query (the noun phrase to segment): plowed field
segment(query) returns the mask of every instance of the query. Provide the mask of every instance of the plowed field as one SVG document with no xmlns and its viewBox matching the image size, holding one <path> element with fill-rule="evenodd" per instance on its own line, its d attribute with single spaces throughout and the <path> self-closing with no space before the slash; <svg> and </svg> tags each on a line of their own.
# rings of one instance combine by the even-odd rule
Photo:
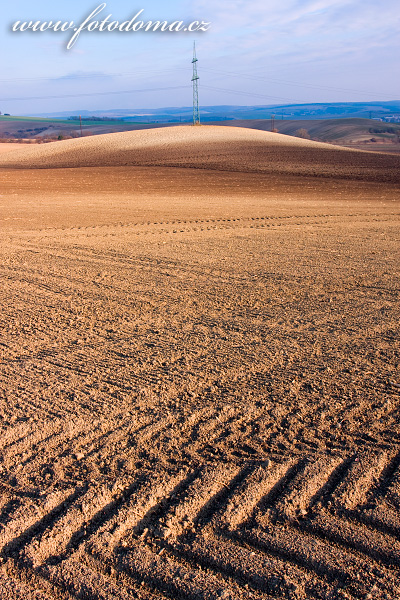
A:
<svg viewBox="0 0 400 600">
<path fill-rule="evenodd" d="M 0 415 L 0 597 L 20 600 L 241 599 L 398 600 L 400 591 L 399 186 L 396 182 L 400 159 L 350 151 L 336 150 L 341 159 L 332 164 L 334 153 L 318 159 L 319 144 L 300 142 L 300 155 L 292 146 L 293 174 L 281 153 L 276 171 L 256 145 L 249 159 L 245 152 L 252 140 L 234 136 L 225 156 L 220 152 L 227 139 L 219 139 L 209 167 L 199 139 L 194 140 L 188 169 L 179 157 L 189 143 L 171 130 L 181 144 L 156 151 L 181 166 L 153 165 L 148 145 L 124 166 L 103 159 L 113 145 L 95 149 L 98 165 L 48 164 L 50 147 L 8 152 L 0 159 L 1 256 Z M 72 140 L 61 158 L 76 161 L 75 147 L 82 153 L 87 140 Z"/>
</svg>

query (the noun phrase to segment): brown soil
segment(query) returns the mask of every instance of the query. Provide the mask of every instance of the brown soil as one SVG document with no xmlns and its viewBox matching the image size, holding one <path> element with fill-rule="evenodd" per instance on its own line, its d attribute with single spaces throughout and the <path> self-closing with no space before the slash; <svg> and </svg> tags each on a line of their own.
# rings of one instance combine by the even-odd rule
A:
<svg viewBox="0 0 400 600">
<path fill-rule="evenodd" d="M 400 154 L 400 143 L 384 143 L 380 142 L 376 143 L 370 142 L 366 142 L 358 144 L 354 143 L 342 144 L 349 148 L 367 151 L 379 152 L 380 153 Z"/>
<path fill-rule="evenodd" d="M 399 137 L 400 133 L 400 123 L 387 123 L 361 118 L 334 118 L 336 119 L 286 120 L 275 119 L 274 126 L 282 135 L 297 136 L 300 129 L 306 131 L 310 139 L 356 149 L 380 152 L 400 153 Z M 265 131 L 271 131 L 271 119 L 247 120 L 239 120 L 220 122 L 220 126 L 253 128 Z"/>
<path fill-rule="evenodd" d="M 14 142 L 9 143 L 5 142 L 6 143 L 0 143 L 0 154 L 11 151 L 15 151 L 17 149 L 21 150 L 31 146 L 31 143 L 17 143 L 12 143 Z"/>
<path fill-rule="evenodd" d="M 177 127 L 109 134 L 63 141 L 55 144 L 37 145 L 14 152 L 1 159 L 0 167 L 23 168 L 61 168 L 143 166 L 169 166 L 224 171 L 295 175 L 356 180 L 400 183 L 400 156 L 357 151 L 338 146 L 252 129 L 233 127 L 204 126 L 200 127 L 179 126 Z"/>
<path fill-rule="evenodd" d="M 224 139 L 215 128 L 201 127 L 180 134 L 165 147 L 140 132 L 135 149 L 127 151 L 114 136 L 93 138 L 50 145 L 13 152 L 0 158 L 1 261 L 0 540 L 0 597 L 25 600 L 76 599 L 249 599 L 394 600 L 400 598 L 400 492 L 398 272 L 399 187 L 395 182 L 399 158 L 328 148 L 303 142 L 289 146 L 244 132 Z M 148 162 L 178 163 L 190 147 L 189 168 L 142 164 Z M 95 152 L 97 165 L 78 168 L 75 160 L 90 163 Z M 267 165 L 266 154 L 280 166 L 277 170 Z M 116 134 L 132 147 L 131 134 Z M 283 160 L 288 147 L 293 165 Z"/>
</svg>

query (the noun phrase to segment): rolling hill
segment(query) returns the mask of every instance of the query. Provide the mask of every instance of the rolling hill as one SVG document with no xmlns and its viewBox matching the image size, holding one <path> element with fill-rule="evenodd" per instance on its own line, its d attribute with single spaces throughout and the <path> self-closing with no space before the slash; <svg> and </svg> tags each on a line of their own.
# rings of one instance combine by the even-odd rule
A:
<svg viewBox="0 0 400 600">
<path fill-rule="evenodd" d="M 322 143 L 249 128 L 208 126 L 196 127 L 178 126 L 173 128 L 118 133 L 68 140 L 52 144 L 40 145 L 4 153 L 0 160 L 0 167 L 25 168 L 127 167 L 138 166 L 163 166 L 245 172 L 272 173 L 376 181 L 398 182 L 400 178 L 400 157 L 362 152 Z"/>
</svg>

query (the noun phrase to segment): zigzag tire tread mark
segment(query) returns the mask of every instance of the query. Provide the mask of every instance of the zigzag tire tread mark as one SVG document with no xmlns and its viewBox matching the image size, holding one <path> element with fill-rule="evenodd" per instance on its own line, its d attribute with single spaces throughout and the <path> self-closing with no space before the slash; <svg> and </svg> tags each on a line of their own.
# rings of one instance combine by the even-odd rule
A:
<svg viewBox="0 0 400 600">
<path fill-rule="evenodd" d="M 387 505 L 396 482 L 399 458 L 390 452 L 376 450 L 357 455 L 319 454 L 245 462 L 211 462 L 135 474 L 130 481 L 123 479 L 111 486 L 94 484 L 72 492 L 36 522 L 34 513 L 28 528 L 22 531 L 22 521 L 4 537 L 2 556 L 4 561 L 14 561 L 18 568 L 30 570 L 49 585 L 59 590 L 60 598 L 136 598 L 151 599 L 166 598 L 195 600 L 224 598 L 232 600 L 278 598 L 296 600 L 392 599 L 399 597 L 400 540 L 392 532 L 388 533 L 379 525 L 378 516 L 366 524 L 370 501 L 382 507 Z"/>
</svg>

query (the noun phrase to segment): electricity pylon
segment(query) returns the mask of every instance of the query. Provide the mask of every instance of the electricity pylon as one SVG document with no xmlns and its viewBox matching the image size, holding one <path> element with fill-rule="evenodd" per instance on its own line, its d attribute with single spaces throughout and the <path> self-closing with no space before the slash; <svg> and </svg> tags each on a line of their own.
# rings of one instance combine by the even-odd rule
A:
<svg viewBox="0 0 400 600">
<path fill-rule="evenodd" d="M 195 43 L 194 41 L 193 52 L 193 58 L 192 62 L 193 66 L 193 74 L 192 78 L 193 88 L 193 125 L 200 125 L 200 113 L 199 108 L 198 87 L 198 83 L 199 77 L 197 73 L 197 64 L 198 60 L 196 56 L 196 50 Z"/>
</svg>

